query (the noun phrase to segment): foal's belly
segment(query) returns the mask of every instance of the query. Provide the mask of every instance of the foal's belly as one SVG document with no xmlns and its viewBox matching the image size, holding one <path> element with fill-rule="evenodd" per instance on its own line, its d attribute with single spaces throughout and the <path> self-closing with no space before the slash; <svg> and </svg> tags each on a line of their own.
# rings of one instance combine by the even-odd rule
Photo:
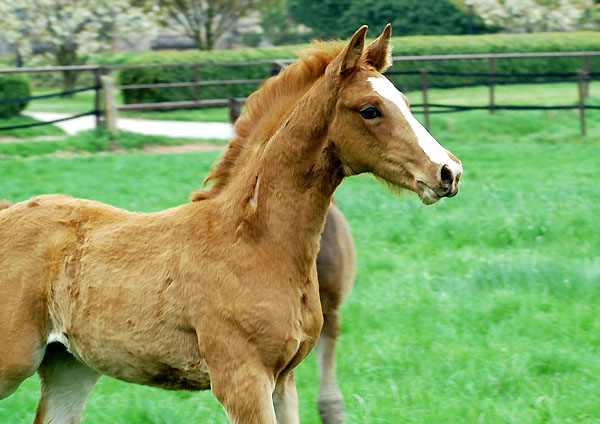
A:
<svg viewBox="0 0 600 424">
<path fill-rule="evenodd" d="M 73 336 L 69 339 L 70 343 L 69 350 L 80 360 L 103 374 L 128 382 L 173 390 L 203 390 L 210 389 L 210 381 L 207 366 L 197 347 L 197 343 L 182 343 L 180 336 L 162 340 L 158 337 L 142 342 L 125 338 L 116 340 L 108 338 L 82 337 Z"/>
</svg>

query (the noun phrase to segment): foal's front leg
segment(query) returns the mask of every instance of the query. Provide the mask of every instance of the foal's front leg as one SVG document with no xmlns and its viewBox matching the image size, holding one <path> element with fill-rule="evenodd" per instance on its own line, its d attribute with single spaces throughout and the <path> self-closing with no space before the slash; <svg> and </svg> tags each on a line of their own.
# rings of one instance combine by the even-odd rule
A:
<svg viewBox="0 0 600 424">
<path fill-rule="evenodd" d="M 257 361 L 242 363 L 231 362 L 223 367 L 210 367 L 211 389 L 215 396 L 223 406 L 232 424 L 277 424 L 272 397 L 275 385 L 264 366 Z"/>
<path fill-rule="evenodd" d="M 278 424 L 299 424 L 298 398 L 296 388 L 293 372 L 279 377 L 273 395 L 273 401 Z"/>
</svg>

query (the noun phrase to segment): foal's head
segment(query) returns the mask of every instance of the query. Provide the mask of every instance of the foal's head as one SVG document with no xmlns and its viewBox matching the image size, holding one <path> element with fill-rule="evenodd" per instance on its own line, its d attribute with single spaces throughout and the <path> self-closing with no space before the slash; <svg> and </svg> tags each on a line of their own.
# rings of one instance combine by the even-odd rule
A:
<svg viewBox="0 0 600 424">
<path fill-rule="evenodd" d="M 424 204 L 433 204 L 442 197 L 451 197 L 456 195 L 462 170 L 461 161 L 441 146 L 413 116 L 406 98 L 382 73 L 389 65 L 389 42 L 392 28 L 388 24 L 381 35 L 364 49 L 366 26 L 361 27 L 354 35 L 349 43 L 329 65 L 326 72 L 328 77 L 337 79 L 340 90 L 332 123 L 328 135 L 332 148 L 342 163 L 346 175 L 370 172 L 392 184 L 416 192 Z"/>
</svg>

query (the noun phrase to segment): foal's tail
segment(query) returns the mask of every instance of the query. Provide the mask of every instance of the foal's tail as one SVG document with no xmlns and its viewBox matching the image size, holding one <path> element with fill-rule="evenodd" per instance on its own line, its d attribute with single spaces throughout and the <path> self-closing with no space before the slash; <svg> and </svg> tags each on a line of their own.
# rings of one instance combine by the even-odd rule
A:
<svg viewBox="0 0 600 424">
<path fill-rule="evenodd" d="M 11 205 L 12 204 L 5 200 L 0 200 L 0 211 L 4 209 L 6 209 L 10 207 Z"/>
</svg>

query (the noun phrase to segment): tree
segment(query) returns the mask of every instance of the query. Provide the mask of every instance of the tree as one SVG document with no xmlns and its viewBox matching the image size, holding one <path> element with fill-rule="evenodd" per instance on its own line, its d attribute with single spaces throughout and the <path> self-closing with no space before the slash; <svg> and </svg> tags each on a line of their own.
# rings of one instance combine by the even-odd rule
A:
<svg viewBox="0 0 600 424">
<path fill-rule="evenodd" d="M 340 38 L 353 33 L 357 28 L 351 29 L 345 28 L 340 19 L 352 3 L 352 0 L 289 0 L 288 11 L 293 20 L 308 27 L 312 30 L 312 36 L 318 38 L 323 39 Z"/>
<path fill-rule="evenodd" d="M 203 50 L 212 50 L 220 37 L 228 31 L 243 17 L 260 8 L 274 4 L 276 0 L 158 0 L 158 4 L 166 16 L 165 24 L 171 27 L 182 31 L 194 40 L 198 49 Z"/>
<path fill-rule="evenodd" d="M 21 0 L 17 3 L 0 1 L 0 24 L 7 39 L 16 45 L 19 52 L 26 56 L 30 56 L 35 48 L 53 58 L 55 64 L 60 66 L 79 65 L 86 63 L 89 53 L 99 52 L 109 48 L 116 32 L 125 35 L 129 33 L 149 32 L 152 27 L 152 19 L 148 13 L 142 13 L 142 9 L 124 1 L 114 0 Z M 73 89 L 78 74 L 71 71 L 63 71 L 63 89 L 68 90 Z"/>
<path fill-rule="evenodd" d="M 352 5 L 344 15 L 344 21 L 347 27 L 361 26 L 361 22 L 381 28 L 388 22 L 392 22 L 395 35 L 429 35 L 462 34 L 468 33 L 469 18 L 466 13 L 447 0 L 423 0 L 416 2 L 409 0 L 364 0 L 360 2 L 354 1 Z M 476 24 L 476 32 L 481 32 L 482 27 L 480 19 Z"/>
<path fill-rule="evenodd" d="M 421 0 L 417 2 L 410 0 L 289 0 L 289 11 L 294 20 L 311 28 L 315 36 L 325 38 L 346 38 L 361 25 L 366 24 L 373 28 L 382 29 L 388 22 L 392 23 L 394 35 L 441 34 L 462 34 L 467 33 L 469 25 L 469 19 L 466 11 L 462 10 L 447 0 Z M 475 32 L 485 32 L 485 26 L 480 18 L 475 17 Z"/>
<path fill-rule="evenodd" d="M 299 31 L 298 26 L 291 18 L 288 11 L 288 0 L 281 0 L 270 7 L 259 8 L 260 20 L 259 24 L 263 30 L 263 34 L 257 34 L 261 39 L 263 38 L 273 45 L 296 44 L 303 43 L 310 41 L 311 34 L 306 31 Z M 255 41 L 254 45 L 259 45 Z"/>
<path fill-rule="evenodd" d="M 584 17 L 593 7 L 594 0 L 473 0 L 477 12 L 488 24 L 498 26 L 505 29 L 528 32 L 570 30 L 577 28 Z"/>
</svg>

